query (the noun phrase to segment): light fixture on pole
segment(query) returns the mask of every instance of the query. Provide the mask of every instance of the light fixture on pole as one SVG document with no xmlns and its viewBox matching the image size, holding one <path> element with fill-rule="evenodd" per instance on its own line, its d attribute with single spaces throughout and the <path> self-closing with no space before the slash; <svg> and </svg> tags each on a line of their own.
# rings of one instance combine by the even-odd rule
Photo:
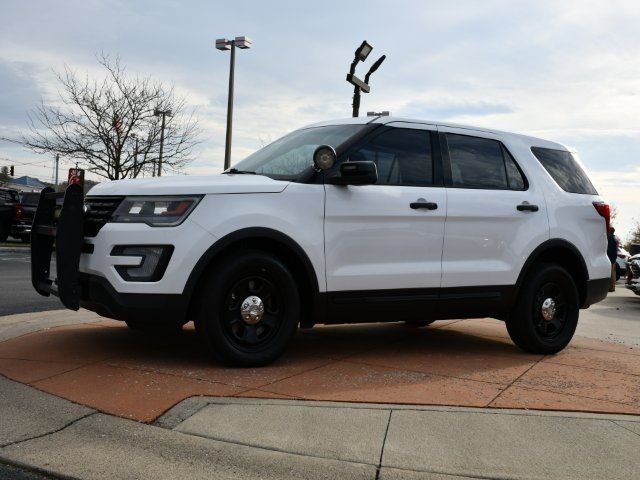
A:
<svg viewBox="0 0 640 480">
<path fill-rule="evenodd" d="M 360 100 L 361 92 L 370 93 L 370 87 L 368 83 L 371 74 L 375 72 L 386 58 L 385 54 L 377 60 L 371 67 L 367 73 L 364 81 L 355 76 L 355 70 L 358 63 L 366 60 L 373 48 L 365 39 L 355 52 L 354 59 L 351 64 L 349 73 L 347 75 L 346 80 L 354 86 L 354 91 L 352 107 L 352 117 L 358 117 L 359 115 Z"/>
<path fill-rule="evenodd" d="M 229 88 L 228 93 L 227 123 L 226 132 L 225 147 L 224 170 L 226 170 L 230 167 L 231 153 L 232 128 L 233 106 L 234 82 L 235 58 L 235 47 L 242 49 L 249 49 L 252 45 L 252 40 L 245 36 L 239 36 L 232 40 L 228 40 L 224 38 L 220 39 L 216 39 L 215 43 L 216 49 L 222 51 L 231 50 L 230 59 Z"/>
<path fill-rule="evenodd" d="M 163 146 L 164 141 L 165 121 L 167 116 L 171 117 L 172 113 L 170 109 L 162 110 L 157 107 L 154 111 L 155 116 L 161 117 L 161 127 L 160 146 L 158 162 L 157 175 L 159 177 L 161 176 L 162 168 Z"/>
</svg>

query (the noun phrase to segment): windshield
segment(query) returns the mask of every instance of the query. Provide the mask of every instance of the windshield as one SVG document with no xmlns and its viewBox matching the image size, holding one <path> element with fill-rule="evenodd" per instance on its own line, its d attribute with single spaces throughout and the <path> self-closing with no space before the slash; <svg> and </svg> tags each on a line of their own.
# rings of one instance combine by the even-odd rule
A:
<svg viewBox="0 0 640 480">
<path fill-rule="evenodd" d="M 336 148 L 352 136 L 363 129 L 367 125 L 335 125 L 297 130 L 281 138 L 252 154 L 234 166 L 235 170 L 248 171 L 279 178 L 294 179 L 313 164 L 312 154 L 319 145 L 329 145 Z"/>
</svg>

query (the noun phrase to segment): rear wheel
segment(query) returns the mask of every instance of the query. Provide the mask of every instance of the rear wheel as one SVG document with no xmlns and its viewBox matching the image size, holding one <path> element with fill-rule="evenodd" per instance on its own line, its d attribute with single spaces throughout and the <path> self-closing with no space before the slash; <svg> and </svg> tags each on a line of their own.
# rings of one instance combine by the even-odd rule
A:
<svg viewBox="0 0 640 480">
<path fill-rule="evenodd" d="M 546 354 L 556 353 L 565 348 L 572 338 L 577 326 L 579 311 L 579 301 L 577 289 L 573 279 L 566 270 L 557 265 L 544 263 L 539 265 L 526 277 L 515 305 L 506 323 L 508 332 L 514 343 L 520 348 L 531 353 Z"/>
<path fill-rule="evenodd" d="M 285 264 L 277 258 L 261 251 L 249 251 L 230 256 L 215 268 L 203 284 L 203 290 L 199 292 L 200 298 L 199 312 L 196 318 L 196 328 L 216 358 L 227 364 L 244 367 L 260 366 L 270 363 L 281 355 L 296 331 L 300 318 L 300 299 L 295 280 Z"/>
</svg>

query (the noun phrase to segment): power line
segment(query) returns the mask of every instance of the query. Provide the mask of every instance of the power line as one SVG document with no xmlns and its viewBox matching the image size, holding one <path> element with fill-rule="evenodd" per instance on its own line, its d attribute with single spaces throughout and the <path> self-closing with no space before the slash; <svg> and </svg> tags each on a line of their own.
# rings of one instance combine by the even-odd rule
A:
<svg viewBox="0 0 640 480">
<path fill-rule="evenodd" d="M 51 162 L 48 160 L 42 160 L 31 162 L 22 162 L 17 160 L 13 160 L 5 157 L 0 157 L 0 161 L 8 162 L 9 163 L 15 165 L 23 165 L 21 166 L 34 165 L 45 164 Z"/>
</svg>

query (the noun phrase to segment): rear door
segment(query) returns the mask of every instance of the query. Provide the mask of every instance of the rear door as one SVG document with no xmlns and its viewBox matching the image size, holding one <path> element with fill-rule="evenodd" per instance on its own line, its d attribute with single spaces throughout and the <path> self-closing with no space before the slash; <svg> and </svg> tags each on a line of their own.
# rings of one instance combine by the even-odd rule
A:
<svg viewBox="0 0 640 480">
<path fill-rule="evenodd" d="M 443 267 L 442 281 L 443 299 L 446 299 L 446 289 L 458 287 L 476 287 L 480 290 L 487 290 L 487 286 L 511 286 L 515 284 L 524 262 L 536 247 L 549 238 L 549 229 L 545 201 L 541 187 L 529 182 L 513 155 L 497 135 L 471 130 L 446 127 L 439 127 L 440 138 L 443 149 L 443 166 L 448 204 L 442 263 Z"/>
</svg>

